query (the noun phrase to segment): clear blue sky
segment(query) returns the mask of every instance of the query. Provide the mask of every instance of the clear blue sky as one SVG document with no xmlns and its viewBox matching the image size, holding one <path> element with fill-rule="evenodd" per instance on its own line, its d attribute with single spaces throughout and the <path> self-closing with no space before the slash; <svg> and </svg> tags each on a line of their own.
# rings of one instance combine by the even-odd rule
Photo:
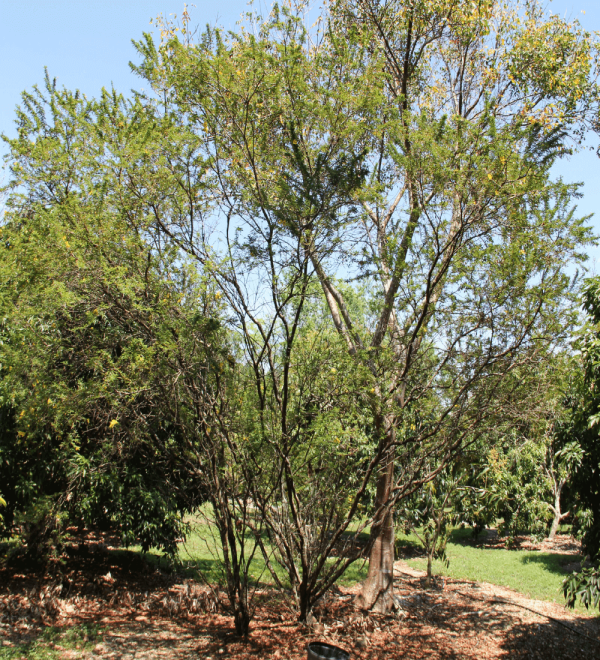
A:
<svg viewBox="0 0 600 660">
<path fill-rule="evenodd" d="M 113 84 L 117 90 L 124 93 L 141 86 L 141 81 L 130 72 L 128 62 L 137 56 L 130 40 L 141 38 L 142 32 L 151 30 L 150 20 L 158 15 L 181 14 L 185 3 L 178 0 L 0 0 L 0 131 L 10 135 L 14 133 L 14 110 L 20 99 L 20 93 L 43 81 L 44 66 L 48 67 L 50 75 L 57 78 L 59 83 L 71 89 L 78 88 L 89 96 L 96 95 L 101 88 Z M 600 160 L 593 152 L 580 153 L 561 164 L 557 171 L 567 180 L 584 182 L 584 197 L 579 203 L 579 210 L 585 214 L 599 212 L 593 223 L 600 235 Z M 247 8 L 245 0 L 197 0 L 189 5 L 193 24 L 218 23 L 232 29 L 239 17 Z M 600 0 L 553 0 L 547 4 L 551 11 L 570 18 L 578 18 L 586 29 L 600 31 Z M 594 269 L 600 272 L 600 249 L 596 249 L 592 256 L 597 265 Z M 594 147 L 600 138 L 595 136 Z M 0 155 L 5 148 L 0 145 Z"/>
</svg>

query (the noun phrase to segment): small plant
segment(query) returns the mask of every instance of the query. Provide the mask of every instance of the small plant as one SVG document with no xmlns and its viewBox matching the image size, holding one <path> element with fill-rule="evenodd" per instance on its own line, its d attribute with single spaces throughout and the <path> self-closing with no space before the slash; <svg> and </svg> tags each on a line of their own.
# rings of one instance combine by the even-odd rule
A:
<svg viewBox="0 0 600 660">
<path fill-rule="evenodd" d="M 574 574 L 566 578 L 563 582 L 563 593 L 566 600 L 567 607 L 573 608 L 577 599 L 588 609 L 591 604 L 593 608 L 598 608 L 600 601 L 600 569 L 597 567 L 584 567 L 587 556 L 582 562 L 580 572 Z"/>
<path fill-rule="evenodd" d="M 460 479 L 443 472 L 437 479 L 424 485 L 421 490 L 417 493 L 414 507 L 406 512 L 403 527 L 413 532 L 423 546 L 427 557 L 427 584 L 430 584 L 432 577 L 432 565 L 434 559 L 440 559 L 448 568 L 449 560 L 446 554 L 446 548 L 452 528 L 456 524 L 458 515 L 452 506 L 452 501 L 459 489 Z"/>
<path fill-rule="evenodd" d="M 27 551 L 30 556 L 40 559 L 58 555 L 64 541 L 64 526 L 66 514 L 57 510 L 56 502 L 50 497 L 43 497 L 33 501 L 25 510 L 15 516 L 15 522 L 20 531 L 20 535 L 27 547 Z"/>
</svg>

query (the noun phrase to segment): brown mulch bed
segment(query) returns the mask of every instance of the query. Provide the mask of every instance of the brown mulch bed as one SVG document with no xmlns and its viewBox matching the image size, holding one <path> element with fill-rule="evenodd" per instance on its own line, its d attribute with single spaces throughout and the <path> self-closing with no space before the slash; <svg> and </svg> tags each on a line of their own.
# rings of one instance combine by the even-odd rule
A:
<svg viewBox="0 0 600 660">
<path fill-rule="evenodd" d="M 58 644 L 53 647 L 56 658 L 104 658 L 147 660 L 158 658 L 199 658 L 247 660 L 262 658 L 305 660 L 307 643 L 314 640 L 328 641 L 350 651 L 351 659 L 424 658 L 571 658 L 580 660 L 600 657 L 600 619 L 568 611 L 559 604 L 528 599 L 516 592 L 492 585 L 451 579 L 438 579 L 434 587 L 426 589 L 423 574 L 397 561 L 395 573 L 399 610 L 391 616 L 370 615 L 355 608 L 353 598 L 359 587 L 335 590 L 315 611 L 316 621 L 311 627 L 299 624 L 282 595 L 264 590 L 256 595 L 257 610 L 249 639 L 240 641 L 233 632 L 231 618 L 224 610 L 225 597 L 174 574 L 166 574 L 146 563 L 138 554 L 113 552 L 101 538 L 91 540 L 88 549 L 73 546 L 57 565 L 42 567 L 28 566 L 25 559 L 0 568 L 0 645 L 15 650 L 39 636 L 46 625 L 65 629 L 82 624 L 97 624 L 101 630 L 92 647 L 62 650 Z"/>
</svg>

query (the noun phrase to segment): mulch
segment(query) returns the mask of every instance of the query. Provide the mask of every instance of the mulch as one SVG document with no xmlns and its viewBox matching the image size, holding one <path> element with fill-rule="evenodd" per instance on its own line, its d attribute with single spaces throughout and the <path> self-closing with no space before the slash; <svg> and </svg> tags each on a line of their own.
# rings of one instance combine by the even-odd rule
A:
<svg viewBox="0 0 600 660">
<path fill-rule="evenodd" d="M 83 644 L 81 649 L 63 649 L 55 643 L 53 652 L 60 658 L 107 658 L 144 660 L 174 658 L 253 660 L 259 658 L 305 660 L 309 641 L 326 641 L 347 650 L 352 659 L 423 658 L 561 658 L 582 660 L 600 658 L 600 618 L 570 611 L 559 604 L 532 600 L 514 591 L 488 584 L 440 578 L 428 589 L 423 574 L 399 560 L 394 567 L 398 610 L 390 616 L 371 615 L 356 608 L 353 601 L 359 587 L 335 589 L 315 610 L 315 620 L 310 627 L 299 623 L 284 595 L 264 589 L 255 595 L 256 612 L 248 640 L 235 637 L 231 618 L 224 609 L 225 597 L 209 588 L 159 570 L 134 553 L 115 553 L 100 535 L 91 535 L 86 546 L 73 546 L 51 566 L 28 565 L 26 557 L 0 567 L 0 658 L 4 649 L 24 649 L 47 625 L 65 629 L 84 624 L 100 627 L 92 646 Z"/>
</svg>

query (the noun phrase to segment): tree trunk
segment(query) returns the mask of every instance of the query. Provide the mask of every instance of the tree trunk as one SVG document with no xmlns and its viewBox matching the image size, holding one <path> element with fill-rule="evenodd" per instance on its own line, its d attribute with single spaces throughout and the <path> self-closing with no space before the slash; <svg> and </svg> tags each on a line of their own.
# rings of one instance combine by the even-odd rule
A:
<svg viewBox="0 0 600 660">
<path fill-rule="evenodd" d="M 549 540 L 554 540 L 559 526 L 564 519 L 569 515 L 569 512 L 561 513 L 560 500 L 562 489 L 564 485 L 564 481 L 561 481 L 556 489 L 555 498 L 555 505 L 550 507 L 554 514 L 554 518 L 551 527 L 548 537 Z"/>
<path fill-rule="evenodd" d="M 236 634 L 241 637 L 247 637 L 249 632 L 250 614 L 247 602 L 240 598 L 235 604 L 234 611 L 234 622 Z"/>
<path fill-rule="evenodd" d="M 569 515 L 569 511 L 562 513 L 560 512 L 560 508 L 554 508 L 554 517 L 548 537 L 549 540 L 554 540 L 559 526 L 565 518 Z"/>
<path fill-rule="evenodd" d="M 310 595 L 305 581 L 306 579 L 306 572 L 304 571 L 303 579 L 298 589 L 300 614 L 299 619 L 302 622 L 307 622 L 310 612 L 311 607 L 310 599 Z"/>
<path fill-rule="evenodd" d="M 387 504 L 392 492 L 394 476 L 394 464 L 393 453 L 390 449 L 388 461 L 382 468 L 378 478 L 377 485 L 376 508 L 384 507 L 381 514 L 373 524 L 371 534 L 375 536 L 371 549 L 369 559 L 369 571 L 357 601 L 358 607 L 380 613 L 386 613 L 390 611 L 393 605 L 393 584 L 394 538 L 393 511 Z"/>
</svg>

